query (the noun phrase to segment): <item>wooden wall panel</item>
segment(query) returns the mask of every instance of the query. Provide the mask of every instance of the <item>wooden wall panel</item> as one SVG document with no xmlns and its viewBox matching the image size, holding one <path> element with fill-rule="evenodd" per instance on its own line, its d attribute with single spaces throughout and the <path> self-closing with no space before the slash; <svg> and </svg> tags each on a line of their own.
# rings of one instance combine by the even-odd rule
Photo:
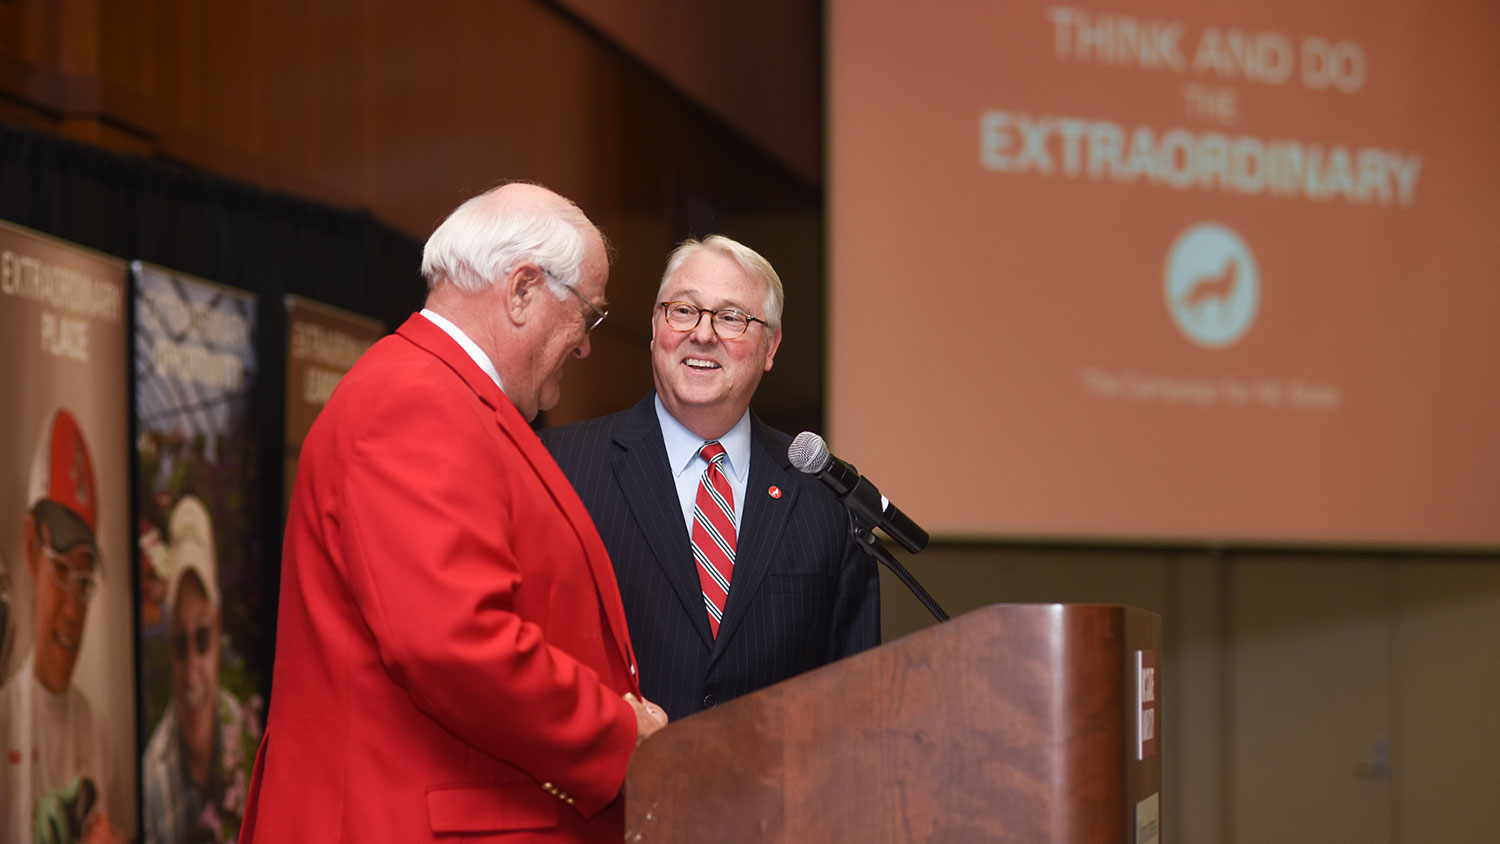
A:
<svg viewBox="0 0 1500 844">
<path fill-rule="evenodd" d="M 539 181 L 576 200 L 619 247 L 608 296 L 620 305 L 594 344 L 605 352 L 572 367 L 554 422 L 593 416 L 632 404 L 650 385 L 646 338 L 655 288 L 666 254 L 681 236 L 721 231 L 745 240 L 791 272 L 787 344 L 756 405 L 774 424 L 797 429 L 819 427 L 822 383 L 822 234 L 820 189 L 679 92 L 634 57 L 552 4 L 531 0 L 476 0 L 418 5 L 375 0 L 275 0 L 246 4 L 201 3 L 194 0 L 12 0 L 0 11 L 0 118 L 51 129 L 78 140 L 177 162 L 275 190 L 341 206 L 362 208 L 421 240 L 460 201 L 507 178 Z"/>
<path fill-rule="evenodd" d="M 1395 707 L 1390 752 L 1391 777 L 1396 798 L 1395 841 L 1479 844 L 1500 840 L 1500 806 L 1493 798 L 1492 770 L 1500 753 L 1500 718 L 1496 717 L 1495 701 L 1500 698 L 1500 660 L 1495 653 L 1500 640 L 1500 566 L 1471 560 L 1420 558 L 1398 565 L 1395 577 L 1396 610 L 1393 679 Z"/>
<path fill-rule="evenodd" d="M 754 3 L 703 3 L 692 0 L 636 0 L 627 4 L 612 0 L 556 0 L 584 20 L 624 46 L 696 102 L 764 145 L 779 160 L 811 181 L 822 179 L 822 4 L 798 0 L 760 0 Z"/>
</svg>

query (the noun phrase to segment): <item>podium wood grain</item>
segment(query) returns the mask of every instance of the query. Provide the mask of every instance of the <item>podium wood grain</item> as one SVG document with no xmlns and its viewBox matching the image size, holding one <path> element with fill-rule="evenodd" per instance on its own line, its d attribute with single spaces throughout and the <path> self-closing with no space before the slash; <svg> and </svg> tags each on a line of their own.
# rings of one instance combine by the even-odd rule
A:
<svg viewBox="0 0 1500 844">
<path fill-rule="evenodd" d="M 1160 791 L 1161 737 L 1145 761 L 1136 761 L 1136 650 L 1155 651 L 1160 668 L 1160 617 L 1142 610 L 1110 605 L 993 605 L 674 723 L 643 744 L 631 764 L 626 786 L 627 842 L 777 841 L 796 842 L 1135 842 L 1135 803 Z"/>
</svg>

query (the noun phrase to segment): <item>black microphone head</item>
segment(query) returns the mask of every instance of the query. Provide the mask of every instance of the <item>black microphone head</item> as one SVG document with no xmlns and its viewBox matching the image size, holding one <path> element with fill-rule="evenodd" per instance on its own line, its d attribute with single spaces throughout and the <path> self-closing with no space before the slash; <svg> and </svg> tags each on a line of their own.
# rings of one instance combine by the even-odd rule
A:
<svg viewBox="0 0 1500 844">
<path fill-rule="evenodd" d="M 788 456 L 792 465 L 801 472 L 815 474 L 822 471 L 829 462 L 829 451 L 826 443 L 822 437 L 812 432 L 804 431 L 794 438 L 788 449 Z"/>
</svg>

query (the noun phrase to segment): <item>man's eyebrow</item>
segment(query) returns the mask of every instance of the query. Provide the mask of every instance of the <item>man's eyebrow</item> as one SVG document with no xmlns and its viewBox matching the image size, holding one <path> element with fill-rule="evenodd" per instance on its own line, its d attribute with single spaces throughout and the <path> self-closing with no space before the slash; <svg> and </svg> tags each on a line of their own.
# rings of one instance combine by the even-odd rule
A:
<svg viewBox="0 0 1500 844">
<path fill-rule="evenodd" d="M 713 310 L 723 310 L 730 309 L 745 313 L 749 313 L 748 306 L 741 304 L 738 300 L 732 299 L 725 299 L 720 307 L 710 309 Z M 678 301 L 676 297 L 689 296 L 701 296 L 701 291 L 696 288 L 686 288 L 675 293 L 672 298 L 664 298 L 660 301 Z"/>
</svg>

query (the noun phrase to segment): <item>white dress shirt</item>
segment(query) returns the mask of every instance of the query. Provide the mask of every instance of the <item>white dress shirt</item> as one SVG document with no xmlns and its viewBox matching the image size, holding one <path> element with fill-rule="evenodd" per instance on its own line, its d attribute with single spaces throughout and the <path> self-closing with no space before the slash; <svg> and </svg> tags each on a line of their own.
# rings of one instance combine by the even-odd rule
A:
<svg viewBox="0 0 1500 844">
<path fill-rule="evenodd" d="M 436 312 L 423 308 L 419 313 L 426 318 L 455 340 L 483 371 L 504 391 L 499 374 L 493 363 L 483 351 L 460 329 L 450 321 Z"/>
</svg>

